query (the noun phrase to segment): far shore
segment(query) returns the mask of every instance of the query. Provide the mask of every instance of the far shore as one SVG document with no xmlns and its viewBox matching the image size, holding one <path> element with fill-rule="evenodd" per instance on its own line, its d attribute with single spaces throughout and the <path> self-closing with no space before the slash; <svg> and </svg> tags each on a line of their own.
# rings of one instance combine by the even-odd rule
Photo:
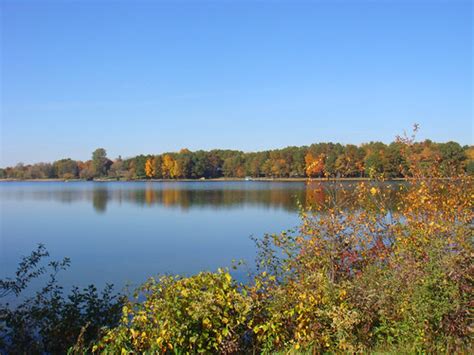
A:
<svg viewBox="0 0 474 355">
<path fill-rule="evenodd" d="M 42 179 L 0 179 L 0 182 L 84 182 L 88 181 L 95 182 L 219 182 L 228 181 L 228 182 L 237 181 L 272 182 L 323 182 L 332 181 L 330 182 L 338 181 L 342 182 L 347 181 L 370 181 L 374 179 L 361 177 L 353 178 L 303 178 L 296 177 L 294 178 L 226 178 L 194 179 L 125 179 L 103 178 L 97 178 L 92 180 L 80 179 L 62 179 L 58 178 Z M 406 181 L 406 178 L 392 178 L 391 179 L 387 179 L 384 181 Z"/>
</svg>

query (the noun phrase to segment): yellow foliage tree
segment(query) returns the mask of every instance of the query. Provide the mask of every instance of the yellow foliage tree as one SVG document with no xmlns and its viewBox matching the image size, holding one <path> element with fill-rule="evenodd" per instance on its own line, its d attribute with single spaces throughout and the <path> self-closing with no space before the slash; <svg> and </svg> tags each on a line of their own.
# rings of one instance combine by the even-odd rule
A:
<svg viewBox="0 0 474 355">
<path fill-rule="evenodd" d="M 175 160 L 172 168 L 171 169 L 171 177 L 176 178 L 176 179 L 184 177 L 184 175 L 182 161 L 178 160 Z"/>
<path fill-rule="evenodd" d="M 154 160 L 153 158 L 148 158 L 145 165 L 145 173 L 148 178 L 152 178 L 155 175 Z"/>
<path fill-rule="evenodd" d="M 173 171 L 174 169 L 174 160 L 172 156 L 168 154 L 166 154 L 165 156 L 164 154 L 162 165 L 162 172 L 163 178 L 170 178 L 174 177 Z"/>
</svg>

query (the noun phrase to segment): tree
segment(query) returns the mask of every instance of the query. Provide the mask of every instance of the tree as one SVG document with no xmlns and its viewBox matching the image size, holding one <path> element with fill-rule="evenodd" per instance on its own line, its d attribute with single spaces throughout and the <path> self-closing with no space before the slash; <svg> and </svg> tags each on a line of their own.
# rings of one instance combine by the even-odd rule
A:
<svg viewBox="0 0 474 355">
<path fill-rule="evenodd" d="M 77 162 L 69 158 L 65 158 L 67 159 L 62 159 L 57 161 L 53 163 L 55 174 L 58 178 L 68 179 L 72 179 L 78 177 L 78 175 L 79 171 Z"/>
<path fill-rule="evenodd" d="M 79 176 L 81 179 L 92 180 L 94 177 L 95 172 L 91 160 L 88 161 L 79 163 Z"/>
<path fill-rule="evenodd" d="M 191 177 L 195 178 L 199 178 L 203 177 L 208 178 L 211 176 L 211 168 L 209 160 L 207 155 L 206 152 L 202 151 L 198 151 L 193 154 L 192 161 Z"/>
<path fill-rule="evenodd" d="M 386 145 L 380 142 L 372 142 L 363 146 L 366 152 L 365 160 L 364 162 L 365 172 L 369 177 L 373 177 L 378 174 L 384 174 L 384 167 L 387 166 L 386 157 Z"/>
<path fill-rule="evenodd" d="M 143 155 L 139 155 L 134 158 L 135 165 L 134 163 L 135 171 L 135 178 L 142 179 L 146 178 L 146 173 L 145 168 L 146 162 L 148 157 Z"/>
<path fill-rule="evenodd" d="M 444 173 L 447 174 L 451 173 L 453 171 L 459 171 L 464 164 L 466 157 L 464 150 L 458 143 L 450 141 L 446 143 L 439 145 L 439 149 L 441 158 L 441 167 Z"/>
<path fill-rule="evenodd" d="M 402 151 L 401 153 L 402 148 L 400 143 L 394 142 L 389 145 L 386 151 L 386 158 L 384 161 L 384 172 L 387 177 L 392 178 L 401 176 L 403 172 L 408 170 L 408 166 L 403 156 Z"/>
<path fill-rule="evenodd" d="M 467 159 L 466 166 L 466 172 L 469 174 L 474 175 L 474 146 L 470 146 L 472 147 L 466 147 L 465 150 L 465 154 Z"/>
<path fill-rule="evenodd" d="M 345 152 L 338 156 L 335 164 L 335 168 L 337 173 L 345 177 L 355 177 L 359 175 L 363 169 L 363 164 L 364 154 L 363 150 L 354 145 L 347 145 L 343 151 Z"/>
<path fill-rule="evenodd" d="M 306 167 L 306 173 L 308 177 L 320 177 L 324 171 L 325 161 L 325 155 L 321 153 L 319 156 L 314 156 L 312 152 L 308 152 L 305 157 Z"/>
<path fill-rule="evenodd" d="M 176 155 L 173 167 L 171 173 L 172 177 L 177 178 L 187 178 L 191 177 L 192 165 L 192 153 L 188 149 L 184 148 Z"/>
<path fill-rule="evenodd" d="M 109 176 L 119 179 L 124 176 L 125 171 L 124 167 L 124 163 L 120 155 L 113 163 L 110 168 L 109 173 L 108 171 Z"/>
<path fill-rule="evenodd" d="M 153 165 L 154 177 L 157 178 L 161 178 L 163 177 L 162 170 L 162 157 L 159 155 L 157 155 L 153 157 Z"/>
<path fill-rule="evenodd" d="M 112 162 L 108 159 L 107 158 L 106 154 L 106 150 L 102 148 L 97 148 L 92 154 L 92 164 L 94 171 L 94 175 L 95 177 L 99 177 L 106 176 L 109 169 L 112 164 Z"/>
<path fill-rule="evenodd" d="M 224 160 L 223 166 L 224 176 L 229 177 L 244 177 L 245 175 L 244 162 L 242 155 L 237 155 L 236 156 L 228 157 L 228 158 Z"/>
<path fill-rule="evenodd" d="M 149 158 L 146 160 L 145 169 L 145 173 L 148 178 L 150 178 L 154 177 L 155 173 L 154 168 L 155 167 L 154 160 L 153 158 Z"/>
<path fill-rule="evenodd" d="M 173 157 L 169 154 L 165 154 L 163 157 L 162 166 L 162 172 L 163 178 L 170 178 L 175 177 L 172 175 L 172 171 L 174 167 L 174 161 Z"/>
</svg>

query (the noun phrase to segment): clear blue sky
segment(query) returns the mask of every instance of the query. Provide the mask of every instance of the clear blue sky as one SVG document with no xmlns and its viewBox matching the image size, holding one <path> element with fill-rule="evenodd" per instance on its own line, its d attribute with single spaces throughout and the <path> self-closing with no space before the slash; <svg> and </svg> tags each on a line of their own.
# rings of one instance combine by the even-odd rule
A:
<svg viewBox="0 0 474 355">
<path fill-rule="evenodd" d="M 110 157 L 173 151 L 186 147 L 190 149 L 233 148 L 248 151 L 327 141 L 357 144 L 372 140 L 388 142 L 415 122 L 421 123 L 421 139 L 430 138 L 436 141 L 454 140 L 464 144 L 473 143 L 472 90 L 472 2 L 458 0 L 338 1 L 44 1 L 0 0 L 2 40 L 1 166 L 52 160 L 67 157 L 86 160 L 96 147 L 105 147 Z"/>
</svg>

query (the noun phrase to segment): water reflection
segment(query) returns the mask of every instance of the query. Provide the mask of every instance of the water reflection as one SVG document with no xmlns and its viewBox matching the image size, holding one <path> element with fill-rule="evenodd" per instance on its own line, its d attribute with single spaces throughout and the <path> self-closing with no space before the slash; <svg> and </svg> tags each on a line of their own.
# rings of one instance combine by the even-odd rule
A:
<svg viewBox="0 0 474 355">
<path fill-rule="evenodd" d="M 109 198 L 108 191 L 106 188 L 97 188 L 93 190 L 92 197 L 93 206 L 95 211 L 99 213 L 103 213 L 106 211 L 107 203 Z"/>
<path fill-rule="evenodd" d="M 296 212 L 301 204 L 305 207 L 316 204 L 323 205 L 329 194 L 335 194 L 335 197 L 341 199 L 341 203 L 349 206 L 353 205 L 351 194 L 340 194 L 340 184 L 330 183 L 276 182 L 152 182 L 125 183 L 117 182 L 97 183 L 87 182 L 67 183 L 57 182 L 53 183 L 14 183 L 18 186 L 0 187 L 0 195 L 3 199 L 49 201 L 56 201 L 62 203 L 72 203 L 82 201 L 90 201 L 92 206 L 97 213 L 106 213 L 108 203 L 114 203 L 119 204 L 128 203 L 146 207 L 161 206 L 168 208 L 178 208 L 185 211 L 193 208 L 232 209 L 252 206 L 285 210 L 289 212 Z M 383 185 L 388 190 L 390 201 L 395 201 L 394 189 L 390 189 L 390 185 Z M 353 184 L 345 184 L 350 191 Z"/>
<path fill-rule="evenodd" d="M 359 208 L 355 194 L 346 194 L 337 185 L 328 183 L 318 184 L 275 182 L 104 182 L 10 182 L 0 184 L 0 277 L 14 274 L 19 258 L 30 253 L 37 243 L 44 243 L 55 258 L 70 257 L 73 262 L 73 266 L 63 281 L 65 286 L 114 283 L 119 289 L 127 283 L 137 285 L 150 276 L 162 273 L 189 274 L 231 265 L 231 260 L 246 260 L 250 266 L 255 258 L 255 244 L 248 236 L 259 236 L 293 228 L 299 225 L 298 211 L 299 205 L 308 206 L 313 203 L 324 204 L 327 197 L 332 194 L 344 208 Z M 245 270 L 240 275 L 235 277 L 245 277 Z"/>
</svg>

